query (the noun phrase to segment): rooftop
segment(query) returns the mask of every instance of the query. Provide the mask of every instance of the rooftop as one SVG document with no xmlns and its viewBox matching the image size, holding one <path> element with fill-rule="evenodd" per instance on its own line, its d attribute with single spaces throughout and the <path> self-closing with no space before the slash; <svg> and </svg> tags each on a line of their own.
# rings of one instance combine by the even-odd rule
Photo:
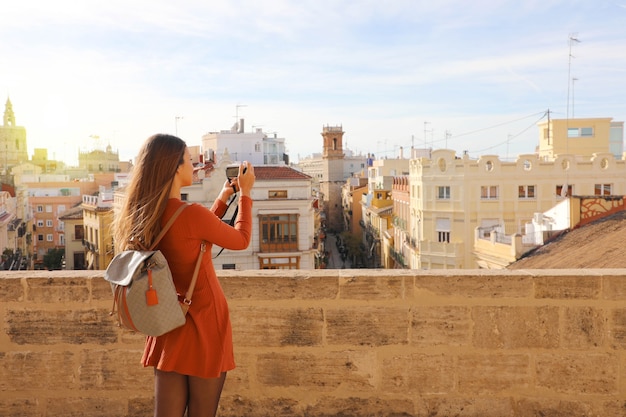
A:
<svg viewBox="0 0 626 417">
<path fill-rule="evenodd" d="M 621 211 L 604 218 L 564 233 L 548 243 L 538 248 L 516 262 L 508 266 L 507 269 L 560 269 L 583 268 L 626 268 L 626 211 Z"/>
</svg>

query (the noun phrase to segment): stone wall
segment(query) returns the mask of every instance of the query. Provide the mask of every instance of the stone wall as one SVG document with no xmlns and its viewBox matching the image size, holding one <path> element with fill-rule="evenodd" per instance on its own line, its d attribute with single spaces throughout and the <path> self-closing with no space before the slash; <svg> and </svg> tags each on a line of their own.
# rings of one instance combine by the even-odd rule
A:
<svg viewBox="0 0 626 417">
<path fill-rule="evenodd" d="M 228 374 L 219 413 L 220 417 L 267 416 L 329 417 L 334 416 L 421 416 L 425 417 L 580 416 L 626 416 L 626 270 L 411 271 L 389 270 L 323 270 L 319 271 L 222 271 L 219 278 L 230 301 L 238 368 Z M 118 328 L 108 314 L 111 307 L 110 289 L 99 271 L 1 272 L 0 281 L 0 416 L 45 417 L 60 416 L 103 417 L 152 415 L 152 371 L 139 365 L 144 337 Z"/>
</svg>

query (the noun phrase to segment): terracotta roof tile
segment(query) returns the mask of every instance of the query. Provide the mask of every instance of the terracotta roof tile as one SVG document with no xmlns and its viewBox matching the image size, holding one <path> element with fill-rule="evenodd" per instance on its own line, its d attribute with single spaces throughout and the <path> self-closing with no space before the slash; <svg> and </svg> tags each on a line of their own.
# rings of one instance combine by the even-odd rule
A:
<svg viewBox="0 0 626 417">
<path fill-rule="evenodd" d="M 254 167 L 254 172 L 257 180 L 284 180 L 311 179 L 312 177 L 297 170 L 288 166 L 271 166 L 261 165 Z"/>
</svg>

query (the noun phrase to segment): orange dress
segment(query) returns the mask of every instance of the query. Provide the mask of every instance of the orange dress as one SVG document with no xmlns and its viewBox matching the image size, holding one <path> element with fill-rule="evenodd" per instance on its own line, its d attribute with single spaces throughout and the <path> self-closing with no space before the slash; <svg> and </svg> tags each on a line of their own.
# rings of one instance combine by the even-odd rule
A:
<svg viewBox="0 0 626 417">
<path fill-rule="evenodd" d="M 206 378 L 218 377 L 220 373 L 235 369 L 231 326 L 227 301 L 216 275 L 212 261 L 211 251 L 212 243 L 227 249 L 238 250 L 247 248 L 251 237 L 251 218 L 252 200 L 247 197 L 240 197 L 238 215 L 234 227 L 229 226 L 218 217 L 225 213 L 227 206 L 218 199 L 210 210 L 199 204 L 190 204 L 179 216 L 158 245 L 168 262 L 178 294 L 185 294 L 190 283 L 202 240 L 207 242 L 206 252 L 201 265 L 185 325 L 158 337 L 147 336 L 142 362 L 145 367 L 153 366 L 162 371 L 173 371 L 181 374 Z M 178 199 L 170 199 L 160 223 L 163 227 L 179 206 L 186 203 Z"/>
</svg>

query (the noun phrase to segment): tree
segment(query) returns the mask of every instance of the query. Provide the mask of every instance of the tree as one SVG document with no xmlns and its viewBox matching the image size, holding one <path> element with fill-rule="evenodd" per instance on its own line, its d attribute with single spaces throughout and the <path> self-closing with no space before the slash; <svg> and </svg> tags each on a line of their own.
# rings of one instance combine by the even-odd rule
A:
<svg viewBox="0 0 626 417">
<path fill-rule="evenodd" d="M 351 259 L 352 267 L 356 267 L 362 263 L 362 258 L 363 252 L 360 246 L 362 242 L 360 238 L 354 235 L 347 231 L 345 231 L 340 234 L 341 238 L 346 251 L 347 251 L 347 258 Z"/>
<path fill-rule="evenodd" d="M 44 255 L 43 260 L 43 265 L 49 270 L 58 270 L 62 269 L 63 260 L 65 252 L 65 250 L 61 248 L 54 248 L 56 249 L 51 249 Z"/>
</svg>

